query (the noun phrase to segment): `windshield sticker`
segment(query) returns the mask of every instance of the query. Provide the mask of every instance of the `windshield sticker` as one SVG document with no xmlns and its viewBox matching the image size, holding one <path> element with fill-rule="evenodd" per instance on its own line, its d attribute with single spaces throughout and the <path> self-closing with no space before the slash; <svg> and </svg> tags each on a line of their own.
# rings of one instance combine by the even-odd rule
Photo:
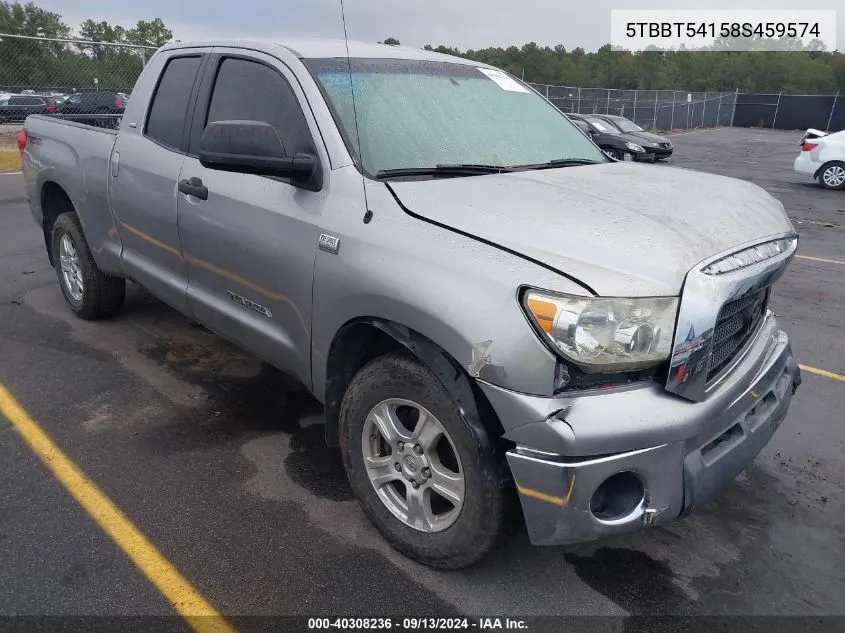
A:
<svg viewBox="0 0 845 633">
<path fill-rule="evenodd" d="M 506 74 L 500 71 L 491 69 L 477 67 L 478 70 L 492 80 L 501 88 L 506 91 L 528 93 L 528 90 Z"/>
</svg>

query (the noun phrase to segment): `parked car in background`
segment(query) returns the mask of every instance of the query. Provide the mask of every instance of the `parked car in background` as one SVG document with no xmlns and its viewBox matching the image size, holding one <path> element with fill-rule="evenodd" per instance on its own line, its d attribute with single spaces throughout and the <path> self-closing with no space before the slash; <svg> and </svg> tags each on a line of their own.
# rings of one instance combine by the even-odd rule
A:
<svg viewBox="0 0 845 633">
<path fill-rule="evenodd" d="M 83 115 L 106 114 L 123 115 L 125 108 L 124 99 L 119 93 L 108 91 L 76 92 L 68 96 L 62 103 L 59 109 L 59 114 L 72 115 Z"/>
<path fill-rule="evenodd" d="M 813 129 L 808 129 L 800 141 L 800 151 L 794 162 L 794 171 L 800 175 L 808 177 L 818 181 L 824 189 L 845 190 L 845 130 L 831 134 Z"/>
<path fill-rule="evenodd" d="M 639 142 L 637 138 L 624 133 L 607 121 L 595 115 L 567 114 L 567 117 L 599 146 L 605 154 L 614 159 L 618 160 L 655 161 L 654 153 L 649 153 Z"/>
<path fill-rule="evenodd" d="M 27 116 L 34 114 L 48 114 L 55 111 L 57 104 L 53 98 L 35 95 L 22 95 L 12 95 L 7 99 L 0 102 L 0 124 L 13 123 L 23 123 Z"/>
<path fill-rule="evenodd" d="M 119 93 L 108 91 L 91 91 L 74 93 L 70 95 L 58 105 L 57 111 L 63 118 L 78 122 L 85 123 L 107 128 L 115 128 L 119 125 L 119 121 L 125 110 L 125 101 Z"/>
<path fill-rule="evenodd" d="M 668 138 L 647 131 L 632 121 L 622 116 L 605 114 L 595 116 L 610 123 L 620 131 L 628 135 L 636 138 L 638 143 L 648 152 L 654 154 L 656 159 L 660 160 L 669 158 L 673 153 L 673 146 L 671 142 Z"/>
</svg>

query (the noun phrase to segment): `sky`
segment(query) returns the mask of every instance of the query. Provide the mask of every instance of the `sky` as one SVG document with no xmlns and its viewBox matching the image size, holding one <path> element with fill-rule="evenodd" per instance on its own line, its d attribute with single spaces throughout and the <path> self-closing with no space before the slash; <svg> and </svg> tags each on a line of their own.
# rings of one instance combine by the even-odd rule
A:
<svg viewBox="0 0 845 633">
<path fill-rule="evenodd" d="M 837 48 L 845 51 L 845 7 L 840 0 L 814 0 L 808 7 L 804 0 L 747 0 L 740 4 L 733 0 L 639 0 L 593 0 L 587 3 L 568 0 L 344 0 L 349 38 L 376 42 L 392 36 L 403 44 L 417 47 L 442 44 L 462 49 L 517 45 L 532 41 L 542 45 L 562 44 L 569 50 L 578 46 L 591 51 L 608 42 L 610 35 L 610 10 L 615 9 L 733 9 L 843 9 L 837 17 Z M 239 0 L 235 2 L 216 0 L 112 0 L 106 2 L 90 0 L 33 0 L 38 6 L 62 14 L 67 23 L 75 27 L 84 19 L 91 18 L 129 27 L 140 19 L 161 18 L 179 40 L 183 41 L 212 38 L 269 37 L 344 37 L 339 0 Z"/>
</svg>

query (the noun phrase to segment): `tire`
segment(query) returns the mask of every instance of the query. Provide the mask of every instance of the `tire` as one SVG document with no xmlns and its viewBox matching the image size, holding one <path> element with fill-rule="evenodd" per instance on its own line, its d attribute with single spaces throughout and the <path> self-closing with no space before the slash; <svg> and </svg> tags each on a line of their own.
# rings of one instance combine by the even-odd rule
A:
<svg viewBox="0 0 845 633">
<path fill-rule="evenodd" d="M 830 190 L 845 190 L 845 162 L 837 161 L 833 161 L 823 166 L 818 173 L 818 180 L 820 185 L 824 188 Z"/>
<path fill-rule="evenodd" d="M 360 370 L 350 383 L 341 406 L 339 425 L 341 454 L 349 482 L 365 514 L 391 545 L 406 556 L 428 566 L 443 569 L 461 569 L 482 559 L 494 545 L 502 532 L 507 497 L 499 485 L 497 462 L 486 430 L 470 423 L 460 414 L 452 396 L 432 371 L 405 352 L 394 352 L 375 359 Z M 413 451 L 414 443 L 405 442 L 405 454 L 395 447 L 385 449 L 384 435 L 376 431 L 371 412 L 395 400 L 406 401 L 424 409 L 444 432 L 433 452 L 426 449 L 422 456 Z M 447 512 L 430 516 L 446 518 L 432 530 L 412 526 L 393 512 L 380 494 L 393 495 L 391 488 L 407 501 L 413 489 L 400 477 L 415 476 L 424 477 L 427 469 L 429 479 L 423 481 L 419 488 L 420 498 L 428 498 L 427 507 L 433 508 L 436 501 L 443 507 L 454 506 Z M 441 449 L 448 458 L 449 450 L 456 454 L 463 483 L 463 498 L 459 508 L 434 492 L 445 462 L 439 456 Z M 397 480 L 383 487 L 378 493 L 365 464 L 364 450 L 372 450 L 374 445 L 383 447 L 379 453 L 387 463 L 384 467 L 384 476 Z M 418 471 L 411 473 L 405 467 L 409 457 L 421 461 Z M 399 474 L 392 471 L 401 460 L 403 470 Z M 456 475 L 454 461 L 449 475 Z"/>
<path fill-rule="evenodd" d="M 54 264 L 60 286 L 66 301 L 74 313 L 82 319 L 97 320 L 113 316 L 121 310 L 125 299 L 125 279 L 105 275 L 96 265 L 84 235 L 77 215 L 73 212 L 65 212 L 58 216 L 53 226 L 51 240 Z M 75 252 L 75 265 L 70 263 L 70 270 L 78 270 L 82 288 L 80 293 L 78 287 L 71 288 L 66 278 L 63 262 L 63 238 L 68 239 Z"/>
</svg>

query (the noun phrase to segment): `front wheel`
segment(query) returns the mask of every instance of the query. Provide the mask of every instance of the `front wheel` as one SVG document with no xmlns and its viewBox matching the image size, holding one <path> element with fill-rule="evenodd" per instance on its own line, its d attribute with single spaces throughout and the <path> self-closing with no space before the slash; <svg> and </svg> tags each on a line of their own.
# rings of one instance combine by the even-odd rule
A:
<svg viewBox="0 0 845 633">
<path fill-rule="evenodd" d="M 471 424 L 463 417 L 450 393 L 429 369 L 405 353 L 397 352 L 380 357 L 365 366 L 353 379 L 345 395 L 340 412 L 340 445 L 347 476 L 365 514 L 393 547 L 409 557 L 432 567 L 454 569 L 466 567 L 481 559 L 495 543 L 502 529 L 505 498 L 498 484 L 496 463 L 485 431 Z"/>
<path fill-rule="evenodd" d="M 845 189 L 845 163 L 836 161 L 823 166 L 818 175 L 818 179 L 821 186 L 826 189 L 835 190 L 841 190 Z"/>
</svg>

